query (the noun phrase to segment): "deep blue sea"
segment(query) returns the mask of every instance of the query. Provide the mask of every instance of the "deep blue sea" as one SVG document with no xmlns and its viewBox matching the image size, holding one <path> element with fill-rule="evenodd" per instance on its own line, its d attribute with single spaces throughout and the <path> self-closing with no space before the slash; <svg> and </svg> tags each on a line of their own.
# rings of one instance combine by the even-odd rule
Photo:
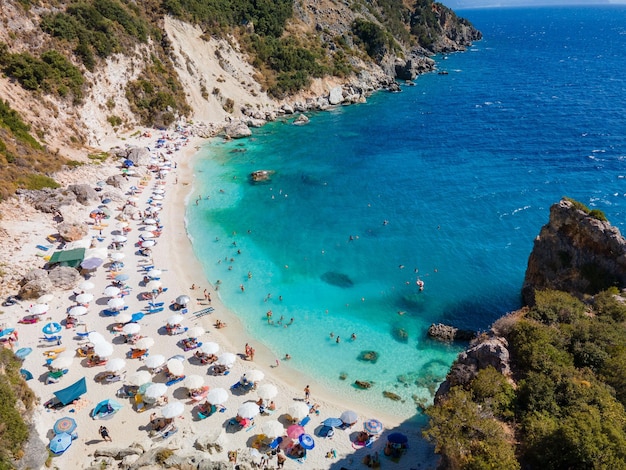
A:
<svg viewBox="0 0 626 470">
<path fill-rule="evenodd" d="M 378 92 L 367 103 L 310 114 L 310 124 L 296 127 L 288 120 L 267 124 L 246 140 L 211 143 L 196 162 L 194 190 L 187 208 L 188 230 L 211 283 L 221 282 L 218 295 L 243 321 L 251 337 L 272 349 L 278 358 L 290 353 L 292 367 L 315 377 L 336 393 L 406 417 L 416 414 L 415 399 L 428 401 L 460 349 L 427 340 L 424 332 L 433 321 L 484 331 L 497 317 L 520 307 L 520 291 L 534 239 L 548 219 L 550 206 L 566 195 L 605 212 L 611 222 L 623 230 L 626 201 L 626 12 L 625 6 L 476 10 L 461 11 L 485 36 L 466 52 L 436 57 L 439 69 L 449 74 L 426 74 L 398 93 Z M 261 168 L 275 171 L 270 183 L 251 184 L 247 175 Z M 362 350 L 378 352 L 376 364 L 358 360 Z M 374 381 L 373 388 L 361 392 L 352 385 L 356 379 Z M 392 402 L 381 395 L 385 389 L 401 395 L 403 402 Z M 211 196 L 194 206 L 196 195 Z M 268 324 L 266 312 L 271 309 L 273 324 Z M 424 281 L 422 293 L 415 283 Z"/>
</svg>

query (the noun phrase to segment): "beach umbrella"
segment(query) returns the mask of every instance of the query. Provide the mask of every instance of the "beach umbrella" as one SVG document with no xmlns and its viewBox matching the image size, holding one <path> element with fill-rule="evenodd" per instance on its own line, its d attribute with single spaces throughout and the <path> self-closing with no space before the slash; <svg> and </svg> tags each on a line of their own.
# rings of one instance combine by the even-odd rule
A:
<svg viewBox="0 0 626 470">
<path fill-rule="evenodd" d="M 287 433 L 286 431 L 287 436 L 291 438 L 292 439 L 298 439 L 301 435 L 305 433 L 305 430 L 303 426 L 296 424 L 291 424 L 287 429 Z"/>
<path fill-rule="evenodd" d="M 148 349 L 153 346 L 155 342 L 153 338 L 148 337 L 144 337 L 136 341 L 135 346 L 138 349 Z"/>
<path fill-rule="evenodd" d="M 158 290 L 162 285 L 162 283 L 160 281 L 156 280 L 152 280 L 146 284 L 146 288 L 149 290 Z"/>
<path fill-rule="evenodd" d="M 50 294 L 44 294 L 37 299 L 37 303 L 40 304 L 45 304 L 53 300 L 54 299 L 54 295 Z"/>
<path fill-rule="evenodd" d="M 107 342 L 102 342 L 96 343 L 94 346 L 94 354 L 102 358 L 104 358 L 108 357 L 112 355 L 114 349 L 112 344 Z"/>
<path fill-rule="evenodd" d="M 46 334 L 54 334 L 60 332 L 62 328 L 60 324 L 55 322 L 48 322 L 50 323 L 46 323 L 42 329 L 43 333 Z"/>
<path fill-rule="evenodd" d="M 216 354 L 219 350 L 219 346 L 217 343 L 211 342 L 206 342 L 201 345 L 199 349 L 202 353 L 210 355 L 212 354 Z"/>
<path fill-rule="evenodd" d="M 197 338 L 203 335 L 205 332 L 204 328 L 203 328 L 199 326 L 195 326 L 197 327 L 190 328 L 187 332 L 187 336 L 190 338 Z"/>
<path fill-rule="evenodd" d="M 151 197 L 153 198 L 151 199 L 156 200 L 163 200 L 163 195 L 157 194 Z"/>
<path fill-rule="evenodd" d="M 229 367 L 233 365 L 236 361 L 236 355 L 232 353 L 228 352 L 226 352 L 221 354 L 218 358 L 216 362 L 219 365 L 223 365 Z"/>
<path fill-rule="evenodd" d="M 125 254 L 120 252 L 109 253 L 109 258 L 113 260 L 114 261 L 120 261 L 125 258 Z"/>
<path fill-rule="evenodd" d="M 79 289 L 85 291 L 91 290 L 91 289 L 95 288 L 95 284 L 93 282 L 89 281 L 82 281 L 78 286 Z"/>
<path fill-rule="evenodd" d="M 52 367 L 56 369 L 65 369 L 71 366 L 73 363 L 74 358 L 71 356 L 64 355 L 66 356 L 61 356 L 56 358 L 51 364 Z"/>
<path fill-rule="evenodd" d="M 140 238 L 144 240 L 151 239 L 155 238 L 155 235 L 153 233 L 147 232 L 140 235 Z"/>
<path fill-rule="evenodd" d="M 183 316 L 179 314 L 176 314 L 171 316 L 167 319 L 167 324 L 171 326 L 177 325 L 183 322 Z"/>
<path fill-rule="evenodd" d="M 147 274 L 148 277 L 151 278 L 159 277 L 162 275 L 162 271 L 158 269 L 151 269 Z"/>
<path fill-rule="evenodd" d="M 278 394 L 278 390 L 276 386 L 272 384 L 267 383 L 260 386 L 256 391 L 258 396 L 263 399 L 266 400 L 274 398 Z"/>
<path fill-rule="evenodd" d="M 216 405 L 221 405 L 227 401 L 229 397 L 228 391 L 222 388 L 211 388 L 206 396 L 206 400 L 210 403 Z"/>
<path fill-rule="evenodd" d="M 98 247 L 96 248 L 90 248 L 85 251 L 85 258 L 97 258 L 103 260 L 107 258 L 107 249 L 104 247 Z M 93 287 L 86 289 L 82 289 L 85 290 L 89 290 L 96 286 L 94 285 Z M 84 281 L 87 282 L 91 282 L 89 281 Z"/>
<path fill-rule="evenodd" d="M 127 381 L 130 385 L 139 386 L 150 382 L 152 378 L 150 373 L 144 370 L 140 370 L 131 375 L 127 379 Z"/>
<path fill-rule="evenodd" d="M 75 301 L 80 304 L 87 304 L 93 300 L 94 299 L 94 295 L 90 293 L 82 293 L 75 297 Z"/>
<path fill-rule="evenodd" d="M 130 276 L 127 274 L 123 273 L 115 276 L 115 281 L 119 282 L 123 282 L 129 279 Z"/>
<path fill-rule="evenodd" d="M 392 443 L 393 444 L 407 444 L 408 442 L 408 438 L 407 436 L 403 434 L 398 432 L 390 433 L 387 437 L 388 442 Z"/>
<path fill-rule="evenodd" d="M 122 332 L 127 335 L 133 335 L 139 332 L 141 328 L 140 324 L 134 323 L 128 323 L 122 328 Z M 139 348 L 142 349 L 144 348 Z"/>
<path fill-rule="evenodd" d="M 261 432 L 271 439 L 284 435 L 285 430 L 283 426 L 279 421 L 275 420 L 271 420 L 264 423 L 261 427 Z"/>
<path fill-rule="evenodd" d="M 204 378 L 199 375 L 193 374 L 188 376 L 187 376 L 184 382 L 185 387 L 189 389 L 198 389 L 204 386 Z"/>
<path fill-rule="evenodd" d="M 175 300 L 177 304 L 181 305 L 185 305 L 191 301 L 190 297 L 186 295 L 180 295 Z"/>
<path fill-rule="evenodd" d="M 60 434 L 56 434 L 51 440 L 49 444 L 50 451 L 56 454 L 61 454 L 71 446 L 72 442 L 72 436 L 67 433 L 62 433 Z"/>
<path fill-rule="evenodd" d="M 156 220 L 152 218 L 147 218 L 143 220 L 143 223 L 146 225 L 152 225 L 156 224 Z"/>
<path fill-rule="evenodd" d="M 340 416 L 340 420 L 341 419 L 343 423 L 350 425 L 354 424 L 358 420 L 358 416 L 356 412 L 350 410 L 346 410 L 348 411 L 344 411 Z"/>
<path fill-rule="evenodd" d="M 165 190 L 160 188 L 156 188 L 158 189 L 154 189 L 153 192 L 155 194 L 164 194 L 165 192 Z"/>
<path fill-rule="evenodd" d="M 340 427 L 344 424 L 343 423 L 340 418 L 335 418 L 331 417 L 324 420 L 322 423 L 324 426 L 333 427 Z"/>
<path fill-rule="evenodd" d="M 95 269 L 101 265 L 103 264 L 103 260 L 99 258 L 94 257 L 90 257 L 90 258 L 85 259 L 81 262 L 80 267 L 86 270 L 91 270 Z"/>
<path fill-rule="evenodd" d="M 145 315 L 144 313 L 140 312 L 135 312 L 137 313 L 133 313 L 130 319 L 130 321 L 135 322 L 137 322 L 141 320 Z"/>
<path fill-rule="evenodd" d="M 144 362 L 147 367 L 153 369 L 157 368 L 161 366 L 166 363 L 165 362 L 166 360 L 164 356 L 159 354 L 155 354 L 157 355 L 150 355 L 150 356 L 146 358 Z"/>
<path fill-rule="evenodd" d="M 107 303 L 108 307 L 112 308 L 113 309 L 119 309 L 125 305 L 125 303 L 124 299 L 120 298 L 111 298 Z"/>
<path fill-rule="evenodd" d="M 170 373 L 171 374 L 175 376 L 182 376 L 184 373 L 184 366 L 182 362 L 176 359 L 169 359 L 166 364 L 167 368 Z"/>
<path fill-rule="evenodd" d="M 139 198 L 135 196 L 130 196 L 132 197 L 127 198 L 127 201 L 133 203 L 135 203 L 139 201 Z"/>
<path fill-rule="evenodd" d="M 184 411 L 184 404 L 179 401 L 172 401 L 162 408 L 162 416 L 167 419 L 171 419 L 176 417 L 182 415 Z"/>
<path fill-rule="evenodd" d="M 110 297 L 114 297 L 118 295 L 121 291 L 122 290 L 117 287 L 113 286 L 110 286 L 106 287 L 103 293 L 105 293 L 103 294 Z"/>
<path fill-rule="evenodd" d="M 62 417 L 56 421 L 53 427 L 54 434 L 59 434 L 66 433 L 70 434 L 76 429 L 77 425 L 76 421 L 70 417 Z"/>
<path fill-rule="evenodd" d="M 163 383 L 154 383 L 147 387 L 144 393 L 144 396 L 150 399 L 155 399 L 160 397 L 166 394 L 167 390 L 167 386 Z"/>
<path fill-rule="evenodd" d="M 254 418 L 260 411 L 259 405 L 253 402 L 245 402 L 238 408 L 237 415 L 243 418 Z"/>
<path fill-rule="evenodd" d="M 48 304 L 42 303 L 38 303 L 29 308 L 30 313 L 37 315 L 43 314 L 47 312 L 49 308 Z"/>
<path fill-rule="evenodd" d="M 123 243 L 127 241 L 129 239 L 125 236 L 121 235 L 115 235 L 110 239 L 115 243 Z M 120 253 L 115 253 L 118 254 L 122 254 Z"/>
<path fill-rule="evenodd" d="M 314 440 L 311 435 L 304 433 L 306 434 L 301 434 L 298 439 L 301 446 L 302 447 L 307 450 L 311 450 L 315 447 L 315 443 Z"/>
<path fill-rule="evenodd" d="M 102 342 L 106 342 L 104 336 L 100 333 L 96 331 L 91 331 L 93 332 L 89 332 L 87 337 L 90 343 L 96 344 Z"/>
<path fill-rule="evenodd" d="M 364 430 L 370 434 L 379 434 L 383 431 L 384 427 L 381 421 L 380 421 L 376 419 L 370 419 L 364 422 Z"/>
<path fill-rule="evenodd" d="M 142 242 L 141 241 L 141 246 L 145 248 L 146 247 L 151 247 L 156 245 L 156 242 L 153 240 L 147 240 Z"/>
<path fill-rule="evenodd" d="M 306 403 L 302 402 L 296 402 L 288 407 L 287 413 L 294 419 L 300 420 L 309 415 L 309 407 Z"/>
<path fill-rule="evenodd" d="M 124 359 L 120 358 L 114 358 L 110 360 L 109 360 L 107 365 L 106 366 L 105 370 L 111 372 L 118 372 L 122 370 L 126 367 L 126 362 Z"/>
<path fill-rule="evenodd" d="M 86 307 L 82 305 L 78 305 L 73 307 L 68 311 L 69 315 L 76 317 L 79 316 L 85 315 L 88 311 L 87 307 Z"/>
<path fill-rule="evenodd" d="M 144 225 L 143 230 L 145 232 L 149 232 L 154 231 L 158 229 L 158 226 L 156 225 L 152 225 L 153 224 L 149 225 Z"/>
<path fill-rule="evenodd" d="M 248 379 L 247 380 L 252 382 L 256 382 L 260 381 L 264 379 L 264 373 L 261 371 L 257 369 L 253 369 L 244 373 L 244 377 Z"/>
<path fill-rule="evenodd" d="M 116 322 L 119 323 L 124 324 L 129 323 L 132 319 L 132 318 L 131 314 L 124 312 L 119 314 L 116 317 Z"/>
</svg>

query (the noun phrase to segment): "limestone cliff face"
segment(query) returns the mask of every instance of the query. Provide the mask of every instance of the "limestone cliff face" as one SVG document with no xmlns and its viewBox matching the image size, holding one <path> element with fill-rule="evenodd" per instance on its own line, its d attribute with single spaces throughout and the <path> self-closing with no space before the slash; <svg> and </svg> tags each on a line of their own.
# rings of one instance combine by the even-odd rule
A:
<svg viewBox="0 0 626 470">
<path fill-rule="evenodd" d="M 577 208 L 575 204 L 567 200 L 562 200 L 551 207 L 549 221 L 541 230 L 539 235 L 535 240 L 533 249 L 529 259 L 522 292 L 524 305 L 533 305 L 535 290 L 552 289 L 561 290 L 580 297 L 586 294 L 592 295 L 611 286 L 615 286 L 621 289 L 626 287 L 626 241 L 617 228 L 611 226 L 608 222 L 599 220 L 586 212 Z"/>
</svg>

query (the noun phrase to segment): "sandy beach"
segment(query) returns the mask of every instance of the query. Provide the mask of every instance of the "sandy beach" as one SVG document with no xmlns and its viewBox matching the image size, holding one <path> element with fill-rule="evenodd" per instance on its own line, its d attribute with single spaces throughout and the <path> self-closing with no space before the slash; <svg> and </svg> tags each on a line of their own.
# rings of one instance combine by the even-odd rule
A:
<svg viewBox="0 0 626 470">
<path fill-rule="evenodd" d="M 169 131 L 165 148 L 155 149 L 157 139 L 164 136 L 162 132 L 151 131 L 151 137 L 128 137 L 123 144 L 150 148 L 153 155 L 164 154 L 172 163 L 168 174 L 137 168 L 138 175 L 126 178 L 123 201 L 112 200 L 107 206 L 113 216 L 104 220 L 99 231 L 88 214 L 99 206 L 98 202 L 73 210 L 73 216 L 91 224 L 86 243 L 121 255 L 123 266 L 111 274 L 111 256 L 88 278 L 95 286 L 88 291 L 94 296 L 85 315 L 77 317 L 75 327 L 66 328 L 65 319 L 68 310 L 75 305 L 80 279 L 73 290 L 53 291 L 48 310 L 37 324 L 23 324 L 18 322 L 30 313 L 37 300 L 25 301 L 4 308 L 0 321 L 4 328 L 16 328 L 19 336 L 12 349 L 32 348 L 23 365 L 34 377 L 27 382 L 40 399 L 35 418 L 38 432 L 45 445 L 54 436 L 53 427 L 58 418 L 71 417 L 77 422 L 76 437 L 65 452 L 53 457 L 52 465 L 61 468 L 87 468 L 103 461 L 127 468 L 152 468 L 157 449 L 167 448 L 174 451 L 168 463 L 196 459 L 238 463 L 247 462 L 260 468 L 277 468 L 277 457 L 267 447 L 273 436 L 265 434 L 273 420 L 281 424 L 283 456 L 298 439 L 288 437 L 290 407 L 306 404 L 304 388 L 310 386 L 309 406 L 318 405 L 304 415 L 311 419 L 303 428 L 316 441 L 303 462 L 287 457 L 284 468 L 363 468 L 366 456 L 378 456 L 381 467 L 398 469 L 429 468 L 433 461 L 431 448 L 414 443 L 421 430 L 416 425 L 404 423 L 380 410 L 369 410 L 327 392 L 312 378 L 303 375 L 275 357 L 268 349 L 247 337 L 236 316 L 223 305 L 196 258 L 185 228 L 185 205 L 193 202 L 193 160 L 204 140 Z M 137 371 L 147 370 L 146 361 L 157 354 L 169 358 L 180 356 L 185 376 L 198 375 L 209 389 L 223 388 L 229 393 L 223 410 L 200 420 L 198 413 L 198 401 L 191 399 L 184 380 L 166 387 L 167 404 L 153 404 L 138 410 L 134 398 L 117 397 L 117 393 Z M 45 236 L 56 233 L 56 224 L 51 215 L 36 211 L 18 199 L 3 203 L 0 225 L 3 231 L 1 251 L 24 271 L 45 266 L 43 255 L 49 255 L 62 246 L 58 241 L 44 253 L 37 245 L 50 245 Z M 118 274 L 128 275 L 121 285 L 128 294 L 120 297 L 127 308 L 121 314 L 142 312 L 146 315 L 137 321 L 140 335 L 155 340 L 144 360 L 126 358 L 132 346 L 125 342 L 122 333 L 112 330 L 118 318 L 102 314 L 111 298 L 103 293 Z M 211 376 L 209 364 L 200 364 L 193 354 L 198 350 L 184 351 L 179 342 L 187 335 L 169 335 L 163 330 L 169 318 L 176 313 L 182 314 L 181 328 L 201 327 L 205 331 L 197 341 L 218 343 L 217 357 L 227 351 L 238 356 L 226 375 Z M 248 427 L 230 424 L 244 403 L 256 403 L 260 398 L 256 391 L 230 390 L 243 374 L 257 369 L 264 377 L 256 385 L 274 384 L 277 394 L 264 402 L 274 401 L 276 408 L 271 414 L 258 413 Z M 109 383 L 95 381 L 107 369 L 107 365 L 88 366 L 88 358 L 76 357 L 76 350 L 90 341 L 84 332 L 98 331 L 113 348 L 106 364 L 117 358 L 125 360 L 120 379 Z M 139 211 L 159 209 L 155 214 L 161 227 L 150 257 L 140 255 L 140 235 L 149 233 L 141 216 L 128 217 L 125 223 L 116 218 L 134 196 L 133 203 Z M 103 166 L 78 169 L 59 176 L 61 183 L 87 183 L 93 185 L 107 176 L 121 173 L 121 159 L 109 159 Z M 84 377 L 88 392 L 62 409 L 52 410 L 43 406 L 56 392 Z M 153 301 L 163 303 L 161 312 L 147 313 L 149 302 L 141 295 L 152 290 L 146 286 L 147 266 L 160 270 L 159 281 L 164 291 Z M 58 357 L 73 357 L 67 372 L 54 383 L 46 383 L 49 372 L 45 352 L 58 348 Z M 174 433 L 165 437 L 154 432 L 151 418 L 161 419 L 164 407 L 169 413 L 175 402 L 181 402 L 184 411 L 172 419 Z M 354 425 L 335 428 L 333 437 L 318 437 L 323 420 L 339 417 L 346 411 L 354 411 L 358 418 Z M 399 431 L 408 437 L 408 447 L 401 457 L 392 459 L 384 454 L 388 434 Z M 123 407 L 107 420 L 94 420 L 90 415 L 96 403 L 113 398 Z M 382 433 L 373 434 L 367 446 L 358 442 L 358 434 L 370 418 L 383 423 Z M 42 326 L 51 321 L 62 325 L 60 345 L 43 340 Z M 182 294 L 190 298 L 184 310 L 176 312 L 170 306 Z M 256 350 L 253 361 L 242 358 L 247 343 Z M 101 425 L 107 426 L 112 442 L 104 441 L 98 432 Z M 167 379 L 163 371 L 151 376 L 152 383 L 165 383 Z M 108 249 L 121 234 L 128 238 L 116 249 Z M 17 293 L 13 286 L 5 285 L 3 296 Z M 226 328 L 214 328 L 217 319 L 227 324 Z M 219 444 L 208 451 L 197 450 L 213 443 Z M 195 314 L 208 307 L 214 310 L 204 315 Z M 205 288 L 212 295 L 209 303 L 205 297 Z M 131 185 L 141 189 L 131 195 Z M 161 191 L 163 198 L 152 199 Z"/>
</svg>

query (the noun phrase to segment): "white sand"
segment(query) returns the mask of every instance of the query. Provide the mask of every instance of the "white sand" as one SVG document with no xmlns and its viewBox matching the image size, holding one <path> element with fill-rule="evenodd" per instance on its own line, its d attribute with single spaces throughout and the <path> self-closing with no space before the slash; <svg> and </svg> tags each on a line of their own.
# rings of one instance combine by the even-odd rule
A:
<svg viewBox="0 0 626 470">
<path fill-rule="evenodd" d="M 154 265 L 163 271 L 161 282 L 168 290 L 156 300 L 166 304 L 163 312 L 145 316 L 140 322 L 140 334 L 156 339 L 149 355 L 162 354 L 167 358 L 179 354 L 185 355 L 184 373 L 201 375 L 208 386 L 229 389 L 246 370 L 259 369 L 265 373 L 263 383 L 272 383 L 278 387 L 277 410 L 270 416 L 257 415 L 254 429 L 225 433 L 223 453 L 205 454 L 213 460 L 227 460 L 227 451 L 237 450 L 240 456 L 249 455 L 249 448 L 266 421 L 277 419 L 285 424 L 285 415 L 290 405 L 303 399 L 305 385 L 311 385 L 311 402 L 320 404 L 320 415 L 312 415 L 306 429 L 311 435 L 326 417 L 339 417 L 344 410 L 352 409 L 359 414 L 359 421 L 351 430 L 336 430 L 333 439 L 315 438 L 316 445 L 303 465 L 288 458 L 284 468 L 360 468 L 365 454 L 379 451 L 382 467 L 398 469 L 427 468 L 426 462 L 433 462 L 431 451 L 423 446 L 412 445 L 398 463 L 383 456 L 386 434 L 392 430 L 408 434 L 411 443 L 420 432 L 417 426 L 404 424 L 380 410 L 367 410 L 342 401 L 341 396 L 331 395 L 312 379 L 292 369 L 284 362 L 274 368 L 276 358 L 265 348 L 247 338 L 237 318 L 222 305 L 193 254 L 184 225 L 184 204 L 193 187 L 192 157 L 201 141 L 193 137 L 186 147 L 172 156 L 178 167 L 160 185 L 153 177 L 140 195 L 139 209 L 144 210 L 152 190 L 158 187 L 166 190 L 160 219 L 164 229 L 153 250 Z M 19 330 L 19 343 L 14 347 L 31 347 L 33 351 L 24 362 L 24 367 L 33 373 L 34 379 L 28 382 L 40 399 L 36 420 L 39 433 L 45 442 L 53 435 L 52 426 L 59 417 L 68 416 L 76 418 L 78 437 L 64 454 L 55 457 L 53 464 L 59 468 L 85 468 L 94 462 L 93 454 L 96 449 L 124 448 L 138 442 L 145 450 L 160 446 L 172 448 L 181 455 L 190 450 L 198 437 L 223 428 L 243 402 L 259 399 L 254 391 L 241 395 L 230 394 L 224 413 L 217 413 L 200 422 L 197 418 L 182 382 L 168 388 L 167 395 L 170 401 L 179 400 L 185 404 L 185 413 L 174 421 L 179 431 L 167 440 L 153 439 L 148 435 L 150 413 L 155 412 L 160 415 L 159 406 L 139 414 L 129 399 L 114 397 L 123 382 L 100 384 L 93 379 L 104 367 L 87 367 L 84 359 L 76 357 L 68 374 L 56 384 L 43 384 L 47 371 L 42 353 L 53 347 L 40 341 L 42 323 L 27 325 L 18 324 L 18 320 L 27 314 L 31 302 L 25 301 L 18 305 L 0 308 L 3 312 L 0 322 Z M 0 253 L 12 263 L 4 269 L 26 269 L 44 266 L 44 260 L 37 256 L 36 244 L 45 244 L 45 236 L 56 231 L 49 215 L 38 213 L 25 204 L 13 201 L 2 205 L 3 218 L 0 222 Z M 184 352 L 176 343 L 184 336 L 166 336 L 158 332 L 172 312 L 167 306 L 180 294 L 188 294 L 192 299 L 182 325 L 188 327 L 203 326 L 207 332 L 199 340 L 219 342 L 222 351 L 242 353 L 247 341 L 257 350 L 254 362 L 238 360 L 228 375 L 217 377 L 207 375 L 207 367 L 188 360 L 193 352 Z M 100 311 L 106 307 L 105 288 L 110 284 L 106 267 L 100 267 L 91 279 L 97 286 L 91 291 L 95 296 L 88 314 L 78 319 L 85 325 L 62 331 L 64 348 L 71 353 L 85 341 L 74 335 L 78 331 L 98 331 L 115 344 L 112 357 L 125 358 L 130 347 L 107 330 L 116 319 L 101 316 Z M 148 304 L 137 296 L 147 290 L 141 286 L 144 257 L 136 255 L 141 226 L 139 221 L 131 220 L 126 246 L 119 251 L 125 254 L 123 272 L 131 276 L 127 283 L 133 290 L 125 299 L 129 313 L 141 311 Z M 58 411 L 45 410 L 41 405 L 53 396 L 53 392 L 71 384 L 82 377 L 87 377 L 87 393 L 78 402 Z M 385 425 L 385 432 L 369 448 L 355 449 L 352 443 L 364 420 L 369 418 L 379 418 Z M 65 176 L 64 182 L 78 181 L 94 183 L 105 175 L 119 173 L 111 161 L 108 166 L 81 170 Z M 72 292 L 56 292 L 45 319 L 61 322 L 68 307 L 74 305 Z M 124 407 L 108 421 L 93 420 L 89 415 L 95 404 L 107 398 L 116 398 Z M 212 292 L 213 313 L 197 320 L 192 313 L 207 306 L 202 294 L 205 287 Z M 120 228 L 118 221 L 112 218 L 103 232 L 105 240 L 97 245 L 106 247 L 110 244 L 112 232 Z M 153 130 L 151 139 L 141 138 L 127 139 L 125 143 L 149 146 L 161 135 Z M 126 376 L 146 367 L 136 359 L 126 359 Z M 103 442 L 97 432 L 101 423 L 108 427 L 113 443 Z M 227 328 L 217 330 L 212 326 L 217 318 L 228 323 Z M 5 283 L 4 289 L 16 293 L 15 284 Z M 165 379 L 161 373 L 153 381 L 162 383 Z M 336 458 L 325 457 L 330 450 L 335 450 Z M 140 182 L 135 178 L 131 178 L 128 186 Z M 96 206 L 83 209 L 86 221 L 89 210 Z M 273 457 L 270 468 L 277 463 Z M 91 230 L 89 238 L 98 232 Z M 194 282 L 196 290 L 189 289 Z"/>
</svg>

